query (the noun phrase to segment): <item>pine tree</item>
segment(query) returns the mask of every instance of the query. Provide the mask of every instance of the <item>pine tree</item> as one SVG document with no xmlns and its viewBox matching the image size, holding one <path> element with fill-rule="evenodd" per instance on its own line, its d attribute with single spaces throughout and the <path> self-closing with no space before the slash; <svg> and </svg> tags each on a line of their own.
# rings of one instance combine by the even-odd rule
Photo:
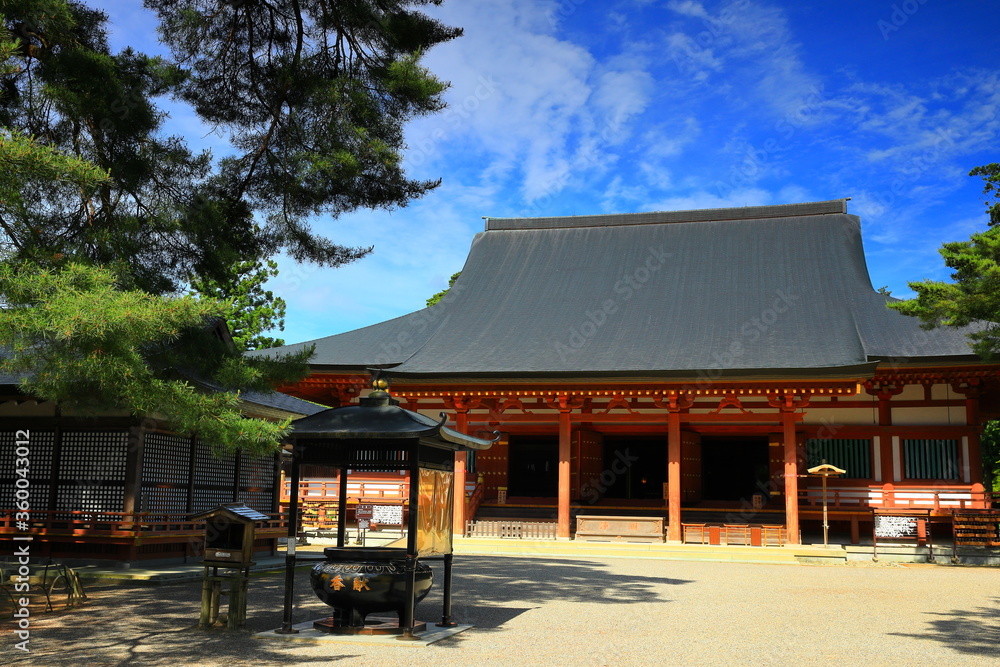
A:
<svg viewBox="0 0 1000 667">
<path fill-rule="evenodd" d="M 107 42 L 105 14 L 72 0 L 2 0 L 0 46 L 0 277 L 2 370 L 22 376 L 25 392 L 68 405 L 161 414 L 180 432 L 195 433 L 216 446 L 259 452 L 275 448 L 286 426 L 243 419 L 237 408 L 239 390 L 266 390 L 304 375 L 309 351 L 277 359 L 247 358 L 241 351 L 277 342 L 259 334 L 282 319 L 284 303 L 262 286 L 275 267 L 266 259 L 282 249 L 297 259 L 334 267 L 366 255 L 371 249 L 343 247 L 309 229 L 312 218 L 337 216 L 360 207 L 399 207 L 437 185 L 436 181 L 410 181 L 402 171 L 403 127 L 408 119 L 440 109 L 444 85 L 418 63 L 424 50 L 460 34 L 411 9 L 430 2 L 335 2 L 280 0 L 274 2 L 146 1 L 160 17 L 162 36 L 173 50 L 175 62 L 128 49 L 113 54 Z M 189 102 L 207 122 L 230 133 L 236 153 L 220 160 L 189 150 L 183 137 L 164 136 L 156 99 L 167 94 Z M 238 345 L 216 335 L 218 318 L 234 317 Z M 192 285 L 201 296 L 180 296 Z"/>
<path fill-rule="evenodd" d="M 277 263 L 271 259 L 261 262 L 240 262 L 234 267 L 232 279 L 224 283 L 217 280 L 197 279 L 192 282 L 192 288 L 196 293 L 225 303 L 224 316 L 236 345 L 242 351 L 256 350 L 281 346 L 286 343 L 283 339 L 266 336 L 264 332 L 274 328 L 283 329 L 286 306 L 285 301 L 264 288 L 265 281 L 278 275 Z"/>
</svg>

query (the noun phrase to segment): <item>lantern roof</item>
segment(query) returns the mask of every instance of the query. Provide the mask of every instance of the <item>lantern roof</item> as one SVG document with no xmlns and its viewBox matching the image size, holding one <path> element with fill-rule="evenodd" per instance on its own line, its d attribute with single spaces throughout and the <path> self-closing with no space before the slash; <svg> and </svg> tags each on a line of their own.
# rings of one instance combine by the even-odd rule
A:
<svg viewBox="0 0 1000 667">
<path fill-rule="evenodd" d="M 439 422 L 427 416 L 400 407 L 397 400 L 384 390 L 377 389 L 366 398 L 361 398 L 358 404 L 329 409 L 293 422 L 291 440 L 374 440 L 391 441 L 420 439 L 421 444 L 457 451 L 488 449 L 494 441 L 469 436 L 445 426 L 447 417 L 443 412 Z"/>
</svg>

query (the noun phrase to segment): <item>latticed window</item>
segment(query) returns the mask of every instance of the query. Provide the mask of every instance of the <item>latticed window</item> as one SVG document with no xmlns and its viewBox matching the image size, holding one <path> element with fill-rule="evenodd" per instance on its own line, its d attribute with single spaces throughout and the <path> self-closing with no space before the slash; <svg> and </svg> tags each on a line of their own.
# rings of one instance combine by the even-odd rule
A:
<svg viewBox="0 0 1000 667">
<path fill-rule="evenodd" d="M 958 449 L 958 441 L 953 439 L 904 439 L 904 470 L 906 479 L 958 480 L 960 476 Z"/>
<path fill-rule="evenodd" d="M 871 439 L 808 439 L 807 444 L 807 467 L 811 468 L 822 464 L 824 460 L 828 463 L 846 471 L 842 478 L 857 479 L 871 479 Z"/>
</svg>

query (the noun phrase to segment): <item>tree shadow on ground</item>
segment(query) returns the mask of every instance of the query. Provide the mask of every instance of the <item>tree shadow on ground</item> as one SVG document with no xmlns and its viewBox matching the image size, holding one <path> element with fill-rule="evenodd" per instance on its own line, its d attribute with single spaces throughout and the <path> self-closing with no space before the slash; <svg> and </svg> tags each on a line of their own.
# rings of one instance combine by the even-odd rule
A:
<svg viewBox="0 0 1000 667">
<path fill-rule="evenodd" d="M 89 601 L 76 609 L 32 618 L 30 652 L 22 656 L 13 651 L 4 656 L 12 665 L 19 662 L 50 665 L 135 665 L 173 667 L 180 665 L 275 664 L 321 665 L 329 662 L 359 657 L 343 647 L 331 650 L 328 655 L 312 657 L 296 655 L 292 644 L 280 640 L 258 641 L 251 638 L 253 633 L 280 628 L 282 618 L 283 576 L 252 576 L 248 588 L 248 618 L 245 630 L 229 632 L 220 629 L 202 630 L 197 628 L 200 612 L 201 581 L 195 581 L 153 586 L 128 584 L 87 586 Z M 296 585 L 295 600 L 298 607 L 309 607 L 316 598 L 306 582 L 304 587 Z M 227 602 L 225 597 L 219 610 L 225 615 Z M 0 640 L 12 643 L 14 632 Z M 322 611 L 318 610 L 309 617 L 322 617 Z"/>
<path fill-rule="evenodd" d="M 340 645 L 317 657 L 302 655 L 301 643 L 271 639 L 254 639 L 251 634 L 280 628 L 283 616 L 284 576 L 281 572 L 252 576 L 249 582 L 246 630 L 241 631 L 199 630 L 201 580 L 154 586 L 127 584 L 86 586 L 90 600 L 79 608 L 32 617 L 30 654 L 16 655 L 20 651 L 6 651 L 4 663 L 59 665 L 141 665 L 155 667 L 175 667 L 179 665 L 294 664 L 309 665 L 362 657 L 350 647 Z M 667 601 L 666 587 L 688 583 L 684 580 L 641 575 L 642 561 L 633 560 L 618 566 L 598 562 L 518 557 L 463 556 L 455 558 L 453 618 L 456 622 L 474 625 L 486 631 L 500 631 L 508 621 L 549 601 L 588 602 L 612 605 Z M 293 623 L 324 618 L 332 611 L 313 594 L 307 570 L 296 570 Z M 441 562 L 431 562 L 436 582 L 431 592 L 417 607 L 417 618 L 433 623 L 441 619 L 443 570 Z M 10 622 L 1 624 L 0 640 L 12 647 L 14 636 Z M 220 610 L 225 613 L 227 602 L 225 597 Z"/>
<path fill-rule="evenodd" d="M 1000 641 L 1000 598 L 993 598 L 994 607 L 980 607 L 970 610 L 955 610 L 948 612 L 926 612 L 930 615 L 938 618 L 929 621 L 929 629 L 914 633 L 889 633 L 895 636 L 939 642 L 960 653 L 996 658 Z"/>
<path fill-rule="evenodd" d="M 693 583 L 689 580 L 642 576 L 642 560 L 630 560 L 623 566 L 614 567 L 604 562 L 563 559 L 512 557 L 463 556 L 455 559 L 454 588 L 465 600 L 481 603 L 505 603 L 515 601 L 547 602 L 551 600 L 619 604 L 664 601 L 662 587 Z"/>
</svg>

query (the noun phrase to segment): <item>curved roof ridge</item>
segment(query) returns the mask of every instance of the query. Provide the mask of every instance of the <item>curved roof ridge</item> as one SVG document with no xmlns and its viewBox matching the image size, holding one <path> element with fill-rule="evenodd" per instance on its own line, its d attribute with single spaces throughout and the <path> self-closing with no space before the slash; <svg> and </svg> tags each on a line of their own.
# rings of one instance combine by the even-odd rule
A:
<svg viewBox="0 0 1000 667">
<path fill-rule="evenodd" d="M 585 227 L 653 224 L 666 224 L 690 222 L 712 222 L 785 218 L 847 213 L 847 198 L 832 200 L 791 204 L 652 212 L 527 218 L 500 218 L 486 217 L 486 231 L 529 229 L 578 228 Z"/>
</svg>

